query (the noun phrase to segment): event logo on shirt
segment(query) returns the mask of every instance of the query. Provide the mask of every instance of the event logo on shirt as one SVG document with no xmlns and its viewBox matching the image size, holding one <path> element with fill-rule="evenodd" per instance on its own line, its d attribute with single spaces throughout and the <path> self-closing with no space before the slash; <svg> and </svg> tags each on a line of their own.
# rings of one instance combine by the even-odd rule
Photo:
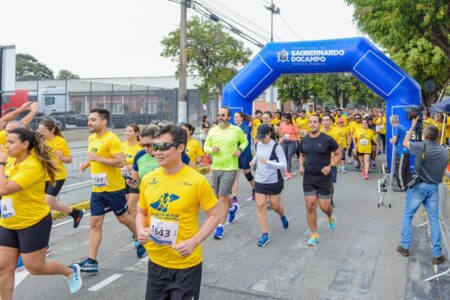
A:
<svg viewBox="0 0 450 300">
<path fill-rule="evenodd" d="M 161 195 L 158 200 L 154 202 L 150 205 L 152 208 L 164 213 L 168 211 L 167 210 L 169 203 L 177 200 L 180 198 L 179 196 L 174 194 L 165 193 Z"/>
</svg>

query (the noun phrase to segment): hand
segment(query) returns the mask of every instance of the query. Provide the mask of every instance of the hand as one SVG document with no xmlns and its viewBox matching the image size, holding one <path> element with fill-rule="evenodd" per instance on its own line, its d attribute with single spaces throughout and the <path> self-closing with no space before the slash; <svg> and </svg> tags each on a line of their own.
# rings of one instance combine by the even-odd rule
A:
<svg viewBox="0 0 450 300">
<path fill-rule="evenodd" d="M 327 166 L 321 169 L 322 175 L 323 173 L 326 177 L 329 173 L 330 175 L 331 170 L 331 166 Z"/>
<path fill-rule="evenodd" d="M 88 156 L 89 160 L 95 162 L 100 162 L 101 157 L 98 155 L 94 153 L 90 152 L 89 151 Z"/>
<path fill-rule="evenodd" d="M 249 165 L 252 169 L 255 165 L 255 162 L 251 161 L 249 164 Z"/>
<path fill-rule="evenodd" d="M 131 187 L 131 188 L 135 188 L 135 189 L 139 187 L 139 185 L 140 181 L 133 179 L 126 179 L 126 181 L 127 185 Z"/>
<path fill-rule="evenodd" d="M 149 227 L 146 227 L 141 230 L 140 231 L 137 227 L 137 234 L 138 242 L 143 245 L 147 243 L 150 235 L 150 231 Z"/>
<path fill-rule="evenodd" d="M 213 147 L 212 151 L 213 153 L 217 153 L 220 149 L 219 148 L 215 146 L 216 147 Z"/>
<path fill-rule="evenodd" d="M 38 102 L 34 102 L 29 106 L 31 111 L 36 112 L 38 111 Z"/>
<path fill-rule="evenodd" d="M 239 149 L 234 152 L 234 156 L 238 158 L 241 154 L 241 152 Z"/>
<path fill-rule="evenodd" d="M 19 109 L 20 111 L 24 111 L 28 109 L 29 109 L 29 108 L 32 103 L 33 102 L 28 101 L 24 103 L 23 103 Z"/>
<path fill-rule="evenodd" d="M 304 167 L 305 166 L 300 166 L 298 170 L 298 173 L 301 177 L 303 175 L 305 170 Z"/>
<path fill-rule="evenodd" d="M 262 164 L 267 164 L 268 161 L 267 158 L 261 158 L 260 161 Z"/>
<path fill-rule="evenodd" d="M 6 163 L 8 158 L 8 155 L 6 151 L 6 147 L 4 145 L 0 145 L 0 162 L 2 162 Z"/>
<path fill-rule="evenodd" d="M 62 151 L 58 150 L 55 152 L 56 155 L 59 160 L 62 160 L 63 156 Z"/>
<path fill-rule="evenodd" d="M 177 251 L 181 256 L 187 256 L 191 255 L 197 245 L 197 244 L 191 237 L 191 239 L 184 241 L 181 242 L 173 246 L 173 250 Z"/>
<path fill-rule="evenodd" d="M 80 166 L 80 170 L 83 172 L 88 168 L 90 164 L 88 163 L 90 162 L 85 162 L 87 163 L 81 163 Z"/>
<path fill-rule="evenodd" d="M 412 119 L 411 124 L 411 128 L 415 128 L 417 125 L 419 116 L 415 117 L 417 118 Z"/>
</svg>

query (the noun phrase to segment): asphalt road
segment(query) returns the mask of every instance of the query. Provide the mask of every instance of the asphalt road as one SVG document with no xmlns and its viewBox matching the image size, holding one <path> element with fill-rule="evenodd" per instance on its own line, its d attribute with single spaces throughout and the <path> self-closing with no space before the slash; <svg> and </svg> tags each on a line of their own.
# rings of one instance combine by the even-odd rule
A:
<svg viewBox="0 0 450 300">
<path fill-rule="evenodd" d="M 393 193 L 392 209 L 385 207 L 377 208 L 378 197 L 376 179 L 382 176 L 375 173 L 368 182 L 364 180 L 355 172 L 338 175 L 335 197 L 337 225 L 336 231 L 328 230 L 326 217 L 320 211 L 318 220 L 321 239 L 317 246 L 309 248 L 306 244 L 309 233 L 305 216 L 305 206 L 302 194 L 302 179 L 296 175 L 292 180 L 286 181 L 282 201 L 290 221 L 290 228 L 283 232 L 279 218 L 274 212 L 269 212 L 270 244 L 260 249 L 256 244 L 260 234 L 254 201 L 247 201 L 251 191 L 243 176 L 240 177 L 240 199 L 241 207 L 235 224 L 227 224 L 224 239 L 220 241 L 208 237 L 203 244 L 204 261 L 201 299 L 450 299 L 450 276 L 427 283 L 423 279 L 434 274 L 431 262 L 431 254 L 426 227 L 414 228 L 414 235 L 410 258 L 401 257 L 395 250 L 399 240 L 404 193 Z M 71 297 L 64 278 L 56 276 L 28 276 L 26 271 L 17 272 L 15 299 L 143 299 L 146 279 L 146 258 L 139 260 L 132 247 L 131 234 L 125 227 L 118 223 L 113 215 L 108 214 L 103 227 L 103 240 L 98 258 L 100 270 L 96 275 L 83 274 L 83 286 L 80 292 Z M 51 243 L 53 251 L 49 258 L 68 264 L 77 261 L 86 255 L 89 230 L 89 217 L 85 217 L 78 229 L 73 229 L 69 219 L 59 220 L 52 232 Z M 418 224 L 424 221 L 422 213 L 418 213 L 413 223 Z M 444 270 L 450 266 L 448 262 L 438 268 Z"/>
</svg>

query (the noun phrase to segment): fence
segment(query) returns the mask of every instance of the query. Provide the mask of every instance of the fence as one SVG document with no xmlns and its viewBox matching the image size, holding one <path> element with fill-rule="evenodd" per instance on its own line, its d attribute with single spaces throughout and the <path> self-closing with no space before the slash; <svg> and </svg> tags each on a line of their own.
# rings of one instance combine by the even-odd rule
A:
<svg viewBox="0 0 450 300">
<path fill-rule="evenodd" d="M 39 116 L 48 115 L 56 119 L 62 129 L 87 126 L 87 117 L 91 108 L 104 108 L 109 110 L 111 114 L 111 128 L 123 128 L 132 123 L 136 123 L 142 125 L 154 122 L 171 123 L 177 122 L 178 110 L 178 88 L 167 89 L 135 84 L 128 85 L 104 83 L 78 79 L 76 80 L 54 80 L 20 81 L 16 82 L 16 96 L 9 97 L 9 102 L 3 106 L 6 111 L 18 107 L 26 100 L 37 101 L 39 105 Z M 217 102 L 216 98 L 204 106 L 200 101 L 200 92 L 196 90 L 187 90 L 188 122 L 195 126 L 201 125 L 203 115 L 214 116 L 217 111 Z M 30 125 L 34 130 L 39 120 Z"/>
</svg>

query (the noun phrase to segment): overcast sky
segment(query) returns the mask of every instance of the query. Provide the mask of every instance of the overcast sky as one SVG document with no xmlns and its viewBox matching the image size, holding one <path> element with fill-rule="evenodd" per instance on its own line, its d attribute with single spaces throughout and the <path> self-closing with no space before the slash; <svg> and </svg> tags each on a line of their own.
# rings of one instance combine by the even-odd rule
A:
<svg viewBox="0 0 450 300">
<path fill-rule="evenodd" d="M 179 25 L 180 13 L 180 6 L 168 0 L 66 0 L 62 1 L 52 0 L 17 0 L 11 1 L 1 0 L 2 14 L 0 20 L 0 45 L 16 45 L 16 52 L 30 54 L 53 70 L 56 75 L 60 69 L 67 69 L 83 78 L 98 77 L 151 76 L 173 75 L 175 66 L 170 60 L 160 56 L 161 50 L 160 40 Z M 312 40 L 361 36 L 352 21 L 353 9 L 345 4 L 343 0 L 275 0 L 275 4 L 280 7 L 282 16 L 296 34 L 291 31 L 276 14 L 274 18 L 274 35 L 283 41 Z M 209 2 L 233 10 L 269 32 L 270 28 L 270 14 L 263 6 L 268 0 L 198 0 L 202 2 Z M 246 43 L 255 52 L 258 48 Z M 196 13 L 190 10 L 187 17 Z"/>
</svg>

